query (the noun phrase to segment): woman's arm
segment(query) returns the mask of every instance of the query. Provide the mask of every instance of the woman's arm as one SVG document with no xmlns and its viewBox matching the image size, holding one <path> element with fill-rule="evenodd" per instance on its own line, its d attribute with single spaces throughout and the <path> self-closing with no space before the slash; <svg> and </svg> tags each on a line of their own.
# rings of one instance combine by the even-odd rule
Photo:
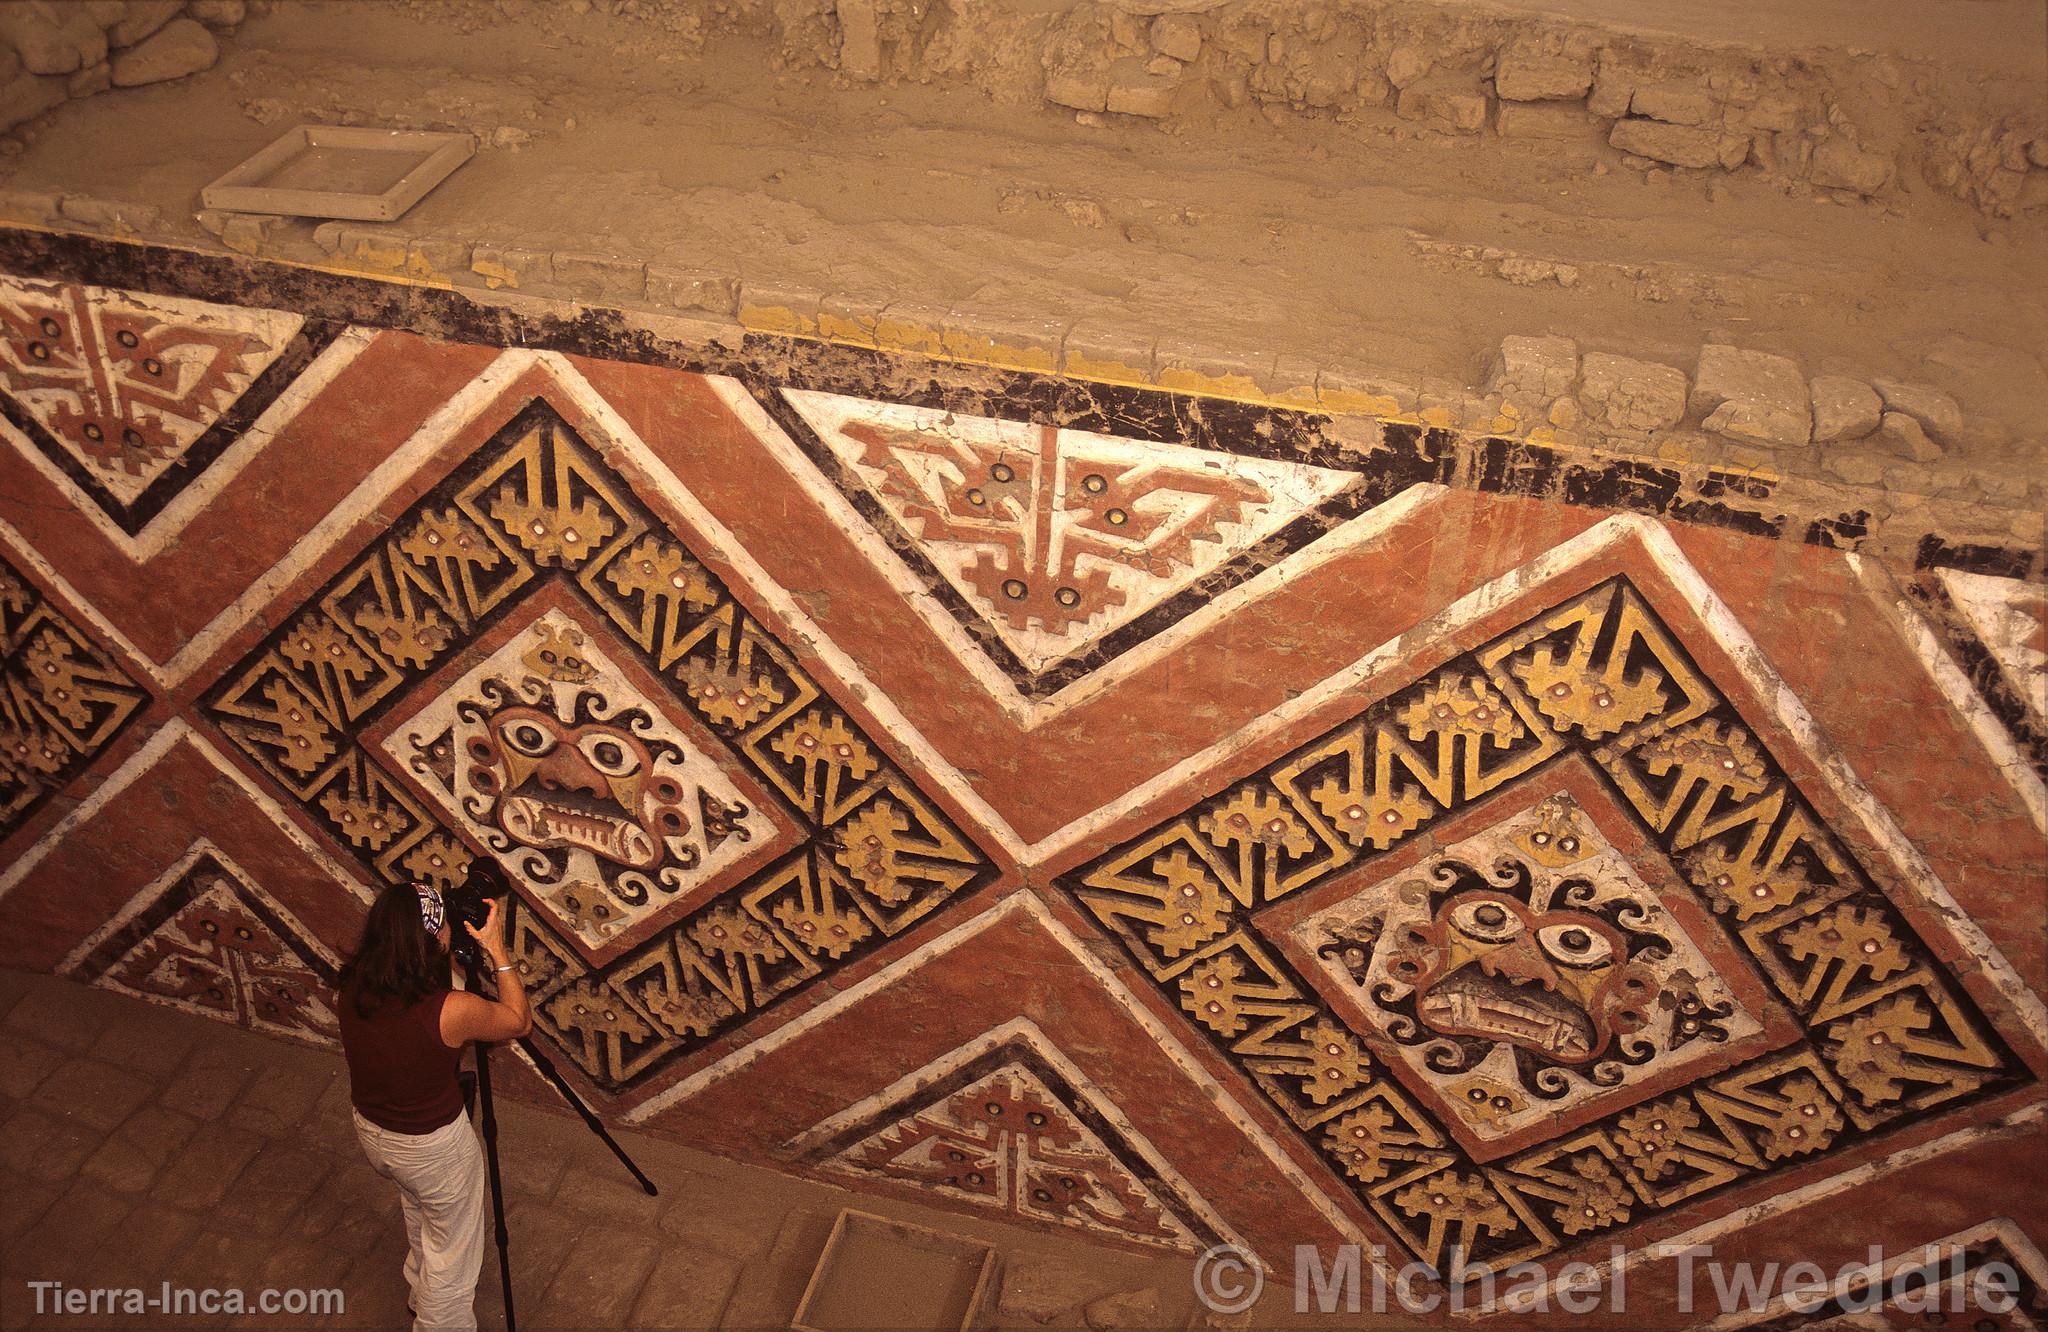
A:
<svg viewBox="0 0 2048 1332">
<path fill-rule="evenodd" d="M 500 1041 L 528 1035 L 532 1025 L 531 1012 L 522 977 L 505 944 L 500 920 L 503 898 L 493 900 L 486 920 L 481 927 L 464 925 L 488 958 L 497 988 L 496 1000 L 461 990 L 450 994 L 441 1011 L 440 1026 L 443 1043 L 453 1048 L 471 1040 Z"/>
</svg>

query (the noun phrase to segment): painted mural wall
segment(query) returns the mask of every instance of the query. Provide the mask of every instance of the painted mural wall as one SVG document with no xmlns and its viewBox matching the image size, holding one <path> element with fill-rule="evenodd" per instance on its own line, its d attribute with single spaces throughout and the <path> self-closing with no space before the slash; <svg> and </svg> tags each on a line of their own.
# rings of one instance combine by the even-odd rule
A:
<svg viewBox="0 0 2048 1332">
<path fill-rule="evenodd" d="M 1762 479 L 1569 455 L 1392 421 L 1343 425 L 1313 412 L 770 337 L 689 349 L 598 312 L 516 313 L 449 292 L 17 231 L 0 256 L 0 957 L 290 1039 L 332 1042 L 331 981 L 376 886 L 495 858 L 519 885 L 513 929 L 542 1038 L 608 1117 L 787 1169 L 1126 1244 L 1194 1253 L 1230 1241 L 1286 1267 L 1295 1243 L 1381 1245 L 1390 1263 L 1643 1256 L 1675 1235 L 1843 1252 L 1966 1234 L 1979 1252 L 2030 1253 L 2048 1218 L 2030 1166 L 2042 1149 L 2048 718 L 2041 548 L 1892 532 L 1877 553 L 1854 510 L 1821 510 Z"/>
</svg>

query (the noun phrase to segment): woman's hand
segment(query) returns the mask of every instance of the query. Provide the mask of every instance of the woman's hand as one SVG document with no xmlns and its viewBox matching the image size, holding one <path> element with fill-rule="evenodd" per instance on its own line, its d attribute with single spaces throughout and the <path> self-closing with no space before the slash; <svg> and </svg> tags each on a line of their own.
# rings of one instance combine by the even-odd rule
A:
<svg viewBox="0 0 2048 1332">
<path fill-rule="evenodd" d="M 501 919 L 504 898 L 490 899 L 487 917 L 481 926 L 472 925 L 465 922 L 464 927 L 496 966 L 510 965 L 503 934 Z"/>
</svg>

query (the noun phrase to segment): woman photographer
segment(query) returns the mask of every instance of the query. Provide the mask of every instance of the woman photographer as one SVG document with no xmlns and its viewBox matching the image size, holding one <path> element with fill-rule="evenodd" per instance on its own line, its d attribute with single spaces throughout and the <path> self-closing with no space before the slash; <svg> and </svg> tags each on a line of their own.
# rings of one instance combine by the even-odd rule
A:
<svg viewBox="0 0 2048 1332">
<path fill-rule="evenodd" d="M 409 1244 L 404 1269 L 416 1329 L 475 1329 L 474 1295 L 485 1243 L 486 1169 L 478 1140 L 467 1119 L 458 1070 L 467 1041 L 499 1041 L 523 1036 L 532 1028 L 528 1000 L 503 938 L 501 914 L 505 884 L 496 866 L 479 862 L 470 873 L 496 890 L 482 926 L 463 925 L 486 956 L 497 986 L 497 1000 L 453 988 L 452 929 L 441 893 L 429 885 L 410 883 L 387 888 L 371 907 L 359 946 L 342 971 L 336 1010 L 349 1071 L 356 1132 L 373 1167 L 398 1186 Z"/>
</svg>

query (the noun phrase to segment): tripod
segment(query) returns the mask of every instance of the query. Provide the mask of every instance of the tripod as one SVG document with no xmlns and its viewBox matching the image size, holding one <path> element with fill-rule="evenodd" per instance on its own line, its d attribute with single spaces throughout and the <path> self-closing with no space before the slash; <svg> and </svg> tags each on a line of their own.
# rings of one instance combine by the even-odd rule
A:
<svg viewBox="0 0 2048 1332">
<path fill-rule="evenodd" d="M 495 1108 L 490 1077 L 490 1042 L 477 1041 L 476 1046 L 476 1087 L 481 1108 L 480 1125 L 484 1141 L 507 1332 L 517 1332 L 509 1253 L 509 1232 L 504 1210 Z M 516 1042 L 538 1070 L 622 1164 L 647 1194 L 656 1195 L 657 1187 L 633 1161 L 571 1085 L 529 1037 L 519 1037 Z M 481 994 L 481 959 L 474 946 L 462 946 L 458 953 L 470 992 Z"/>
</svg>

